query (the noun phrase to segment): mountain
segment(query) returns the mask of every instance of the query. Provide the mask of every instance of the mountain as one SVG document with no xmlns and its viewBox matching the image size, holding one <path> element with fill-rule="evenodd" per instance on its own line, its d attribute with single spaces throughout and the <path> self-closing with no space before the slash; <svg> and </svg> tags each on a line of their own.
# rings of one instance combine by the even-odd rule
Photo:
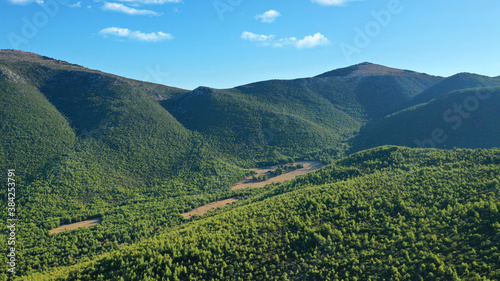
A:
<svg viewBox="0 0 500 281">
<path fill-rule="evenodd" d="M 358 151 L 376 146 L 389 144 L 413 147 L 435 147 L 445 149 L 450 149 L 454 147 L 467 148 L 487 148 L 498 147 L 500 143 L 500 111 L 500 87 L 489 87 L 466 90 L 452 91 L 429 102 L 409 108 L 373 122 L 365 126 L 356 137 L 351 140 L 352 151 Z"/>
<path fill-rule="evenodd" d="M 334 78 L 353 82 L 357 98 L 359 102 L 366 110 L 370 117 L 375 118 L 380 118 L 392 113 L 403 109 L 407 107 L 410 101 L 427 89 L 442 81 L 442 77 L 433 76 L 416 72 L 391 68 L 375 64 L 367 63 L 360 64 L 327 72 L 315 77 L 320 78 Z"/>
<path fill-rule="evenodd" d="M 199 88 L 189 93 L 162 102 L 166 109 L 187 128 L 200 133 L 214 142 L 215 146 L 230 154 L 233 158 L 262 159 L 261 161 L 271 161 L 272 159 L 289 157 L 302 158 L 313 152 L 325 149 L 338 149 L 341 141 L 357 130 L 364 122 L 365 118 L 351 97 L 341 97 L 341 89 L 344 85 L 324 83 L 306 80 L 296 81 L 268 81 L 243 86 L 232 89 L 220 90 L 205 88 Z M 312 87 L 328 88 L 328 93 L 320 93 Z"/>
<path fill-rule="evenodd" d="M 2 138 L 2 149 L 10 165 L 28 167 L 26 173 L 35 173 L 37 168 L 55 169 L 60 164 L 65 166 L 68 161 L 76 161 L 82 163 L 90 161 L 104 170 L 112 169 L 111 175 L 115 174 L 114 167 L 119 167 L 116 176 L 126 178 L 133 174 L 154 178 L 167 178 L 175 174 L 174 163 L 182 161 L 196 146 L 197 138 L 158 104 L 158 101 L 186 91 L 174 88 L 126 79 L 29 53 L 5 51 L 0 55 L 0 66 L 2 70 L 2 96 L 10 105 L 10 112 L 6 114 L 2 131 L 5 135 L 17 134 L 17 139 L 24 139 L 25 143 Z M 37 157 L 37 153 L 23 154 L 21 149 L 14 145 L 21 145 L 45 153 L 54 150 L 50 157 L 43 156 Z M 57 153 L 56 148 L 45 151 L 45 147 L 57 146 Z M 48 114 L 54 120 L 50 121 L 45 119 Z"/>
<path fill-rule="evenodd" d="M 288 157 L 301 158 L 311 154 L 322 154 L 324 150 L 341 155 L 344 149 L 343 143 L 357 133 L 362 126 L 370 121 L 405 108 L 412 97 L 441 81 L 442 78 L 419 73 L 394 69 L 367 63 L 326 73 L 315 77 L 291 80 L 274 80 L 259 82 L 223 90 L 201 87 L 191 92 L 178 95 L 174 98 L 162 101 L 162 105 L 187 128 L 200 133 L 213 141 L 220 148 L 234 157 L 254 158 L 269 161 L 277 157 Z"/>
<path fill-rule="evenodd" d="M 397 69 L 384 66 L 367 62 L 359 64 L 326 72 L 315 77 L 340 77 L 349 78 L 360 77 L 383 76 L 417 76 L 424 77 L 428 75 L 418 73 L 413 71 Z"/>
<path fill-rule="evenodd" d="M 61 248 L 67 253 L 71 252 L 70 246 L 50 235 L 49 230 L 62 224 L 84 220 L 93 217 L 105 217 L 109 227 L 104 234 L 93 234 L 73 245 L 86 251 L 72 252 L 72 258 L 56 265 L 73 264 L 76 259 L 114 248 L 113 243 L 98 243 L 88 248 L 82 244 L 91 241 L 114 241 L 114 237 L 129 237 L 130 241 L 136 241 L 154 232 L 156 228 L 180 221 L 175 216 L 179 211 L 216 198 L 229 192 L 230 185 L 244 176 L 246 172 L 215 155 L 198 134 L 187 129 L 160 105 L 159 101 L 188 91 L 170 87 L 127 79 L 29 53 L 17 51 L 0 51 L 0 98 L 2 105 L 0 112 L 0 169 L 16 169 L 17 198 L 18 214 L 24 233 L 17 233 L 26 249 L 18 254 L 37 258 L 18 263 L 19 272 L 40 268 L 49 261 L 41 257 L 50 253 L 53 257 Z M 0 193 L 0 199 L 7 201 L 7 193 Z M 122 219 L 124 210 L 127 214 L 129 224 Z M 7 214 L 3 213 L 0 217 L 6 222 Z M 40 248 L 44 249 L 40 256 L 36 253 Z"/>
<path fill-rule="evenodd" d="M 500 244 L 500 228 L 498 207 L 500 203 L 500 165 L 499 150 L 429 150 L 392 147 L 381 147 L 352 155 L 306 176 L 284 184 L 271 187 L 268 192 L 247 203 L 243 202 L 204 219 L 192 221 L 184 226 L 138 244 L 126 247 L 118 251 L 100 256 L 93 261 L 75 267 L 33 276 L 37 280 L 160 280 L 268 280 L 272 279 L 295 280 L 338 280 L 342 279 L 365 280 L 499 280 L 500 269 L 498 248 Z"/>
</svg>

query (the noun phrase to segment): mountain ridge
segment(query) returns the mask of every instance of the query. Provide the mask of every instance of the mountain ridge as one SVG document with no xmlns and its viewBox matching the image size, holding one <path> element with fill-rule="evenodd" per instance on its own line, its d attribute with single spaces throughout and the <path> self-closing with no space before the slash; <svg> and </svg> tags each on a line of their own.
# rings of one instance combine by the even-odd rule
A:
<svg viewBox="0 0 500 281">
<path fill-rule="evenodd" d="M 364 62 L 358 64 L 334 69 L 315 76 L 310 77 L 287 79 L 272 79 L 254 82 L 234 87 L 245 87 L 256 83 L 276 81 L 291 81 L 315 78 L 337 77 L 352 78 L 366 76 L 394 76 L 423 75 L 439 78 L 450 78 L 463 75 L 469 75 L 480 76 L 490 78 L 500 78 L 500 76 L 492 77 L 475 73 L 466 72 L 462 72 L 446 77 L 402 69 L 394 68 L 370 62 Z M 110 73 L 106 73 L 101 71 L 88 68 L 84 66 L 53 58 L 41 55 L 36 53 L 12 49 L 0 49 L 0 61 L 21 61 L 34 63 L 47 64 L 62 67 L 71 67 L 73 68 L 91 72 L 95 72 L 118 77 L 128 80 L 152 84 L 156 84 L 156 83 L 118 76 Z M 217 88 L 201 85 L 194 89 L 190 90 L 164 85 L 165 86 L 178 89 L 186 92 L 193 91 L 200 88 L 208 88 L 214 90 L 223 90 Z M 227 89 L 231 88 L 223 88 Z"/>
<path fill-rule="evenodd" d="M 14 81 L 28 81 L 40 89 L 67 116 L 73 116 L 78 110 L 80 96 L 82 92 L 108 99 L 107 103 L 114 103 L 113 87 L 132 87 L 132 92 L 142 91 L 162 106 L 182 126 L 215 142 L 229 158 L 242 157 L 241 151 L 249 151 L 259 159 L 265 162 L 278 155 L 284 159 L 288 157 L 303 157 L 328 147 L 340 147 L 366 124 L 418 104 L 425 103 L 443 96 L 452 91 L 475 87 L 500 85 L 494 78 L 468 73 L 461 73 L 445 78 L 407 70 L 403 70 L 366 62 L 326 72 L 315 77 L 261 81 L 226 89 L 216 89 L 202 85 L 191 91 L 117 76 L 28 52 L 12 50 L 0 50 L 0 75 Z M 289 147 L 293 145 L 295 151 L 301 150 L 292 142 L 308 140 L 298 135 L 311 135 L 310 142 L 304 144 L 301 153 L 291 153 Z M 86 120 L 100 111 L 94 108 L 92 113 L 73 119 L 71 124 L 85 124 Z M 54 95 L 58 87 L 75 90 Z M 80 132 L 92 132 L 96 128 L 82 126 Z M 289 135 L 293 128 L 299 129 L 299 134 Z M 67 102 L 73 98 L 72 106 Z M 103 116 L 96 118 L 104 121 Z"/>
<path fill-rule="evenodd" d="M 412 104 L 424 103 L 428 101 L 433 99 L 438 98 L 450 92 L 457 90 L 475 88 L 481 88 L 495 86 L 500 86 L 500 79 L 472 73 L 462 72 L 445 78 L 438 83 L 422 92 L 421 94 L 412 101 Z"/>
</svg>

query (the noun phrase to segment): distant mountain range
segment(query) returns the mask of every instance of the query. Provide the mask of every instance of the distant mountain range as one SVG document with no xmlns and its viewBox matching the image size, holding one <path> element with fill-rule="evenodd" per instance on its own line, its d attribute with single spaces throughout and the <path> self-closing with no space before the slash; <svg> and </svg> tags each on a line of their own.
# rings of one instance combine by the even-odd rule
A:
<svg viewBox="0 0 500 281">
<path fill-rule="evenodd" d="M 10 107 L 2 109 L 3 131 L 23 140 L 22 147 L 29 147 L 24 156 L 12 152 L 21 142 L 2 139 L 1 151 L 10 163 L 22 162 L 33 169 L 44 167 L 49 159 L 67 154 L 83 141 L 100 140 L 99 149 L 110 151 L 105 158 L 113 163 L 120 160 L 126 167 L 131 159 L 148 159 L 154 164 L 145 169 L 158 173 L 170 163 L 179 163 L 196 144 L 206 147 L 212 157 L 245 166 L 294 158 L 326 158 L 385 144 L 450 148 L 455 147 L 495 147 L 500 140 L 497 124 L 500 116 L 498 95 L 500 79 L 473 74 L 462 73 L 446 78 L 368 63 L 364 63 L 327 72 L 312 78 L 262 81 L 229 89 L 216 89 L 201 87 L 191 91 L 129 79 L 88 69 L 84 67 L 22 51 L 2 50 L 0 54 L 0 98 Z M 444 136 L 436 142 L 432 138 L 433 131 L 440 128 L 446 131 L 446 141 Z M 455 104 L 466 106 L 464 114 L 453 108 Z M 475 91 L 485 91 L 483 98 L 474 99 Z"/>
<path fill-rule="evenodd" d="M 386 144 L 402 145 L 413 147 L 495 147 L 500 141 L 497 127 L 500 114 L 495 109 L 500 105 L 498 99 L 500 79 L 464 73 L 445 78 L 368 63 L 335 70 L 310 78 L 290 80 L 270 80 L 223 90 L 200 88 L 161 102 L 170 113 L 186 127 L 218 141 L 218 146 L 233 149 L 232 144 L 256 144 L 254 150 L 269 154 L 266 149 L 272 149 L 288 156 L 297 157 L 324 150 L 341 152 L 347 143 L 351 152 Z M 453 129 L 445 141 L 428 141 L 436 128 L 448 129 L 451 125 Z M 447 113 L 447 109 L 466 102 L 465 107 L 475 112 L 469 117 L 456 116 L 457 112 Z M 485 92 L 477 100 L 469 98 L 476 91 Z M 460 121 L 460 128 L 455 128 Z"/>
</svg>

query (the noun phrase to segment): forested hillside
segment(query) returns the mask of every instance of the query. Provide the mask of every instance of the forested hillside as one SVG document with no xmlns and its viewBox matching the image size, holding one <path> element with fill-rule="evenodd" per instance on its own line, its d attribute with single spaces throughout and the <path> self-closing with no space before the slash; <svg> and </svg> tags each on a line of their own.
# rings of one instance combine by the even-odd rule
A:
<svg viewBox="0 0 500 281">
<path fill-rule="evenodd" d="M 411 100 L 416 98 L 424 91 L 443 81 L 443 77 L 434 76 L 407 70 L 396 69 L 369 63 L 360 64 L 327 72 L 315 77 L 327 77 L 347 81 L 354 85 L 354 91 L 356 94 L 358 102 L 365 108 L 371 118 L 379 118 L 403 109 L 407 107 Z"/>
<path fill-rule="evenodd" d="M 414 72 L 398 70 L 367 63 L 333 71 L 311 78 L 288 80 L 273 80 L 254 83 L 230 89 L 220 90 L 203 87 L 161 102 L 185 127 L 201 133 L 215 142 L 215 146 L 222 149 L 233 157 L 255 158 L 262 161 L 269 161 L 277 157 L 303 157 L 309 154 L 317 155 L 332 160 L 326 154 L 337 156 L 342 155 L 346 147 L 344 143 L 361 129 L 363 125 L 371 121 L 405 108 L 413 97 L 442 80 L 442 78 Z"/>
<path fill-rule="evenodd" d="M 25 79 L 0 64 L 0 99 L 2 106 L 0 113 L 0 133 L 2 137 L 0 141 L 0 168 L 4 171 L 13 167 L 23 167 L 33 179 L 35 173 L 70 151 L 75 146 L 76 136 L 68 121 L 37 88 L 25 81 Z"/>
<path fill-rule="evenodd" d="M 348 95 L 340 97 L 341 90 L 345 85 L 324 83 L 328 88 L 329 97 L 325 97 L 318 93 L 305 89 L 307 81 L 299 81 L 295 83 L 275 81 L 269 81 L 227 90 L 216 90 L 208 88 L 199 88 L 178 98 L 163 101 L 162 103 L 186 128 L 199 132 L 208 139 L 214 142 L 214 146 L 235 159 L 242 158 L 248 160 L 254 158 L 259 162 L 288 157 L 300 158 L 312 153 L 327 149 L 342 150 L 341 142 L 359 129 L 366 119 L 359 105 Z M 338 106 L 333 105 L 330 99 L 343 99 L 337 102 Z"/>
<path fill-rule="evenodd" d="M 358 153 L 338 161 L 318 171 L 291 182 L 270 187 L 268 191 L 249 200 L 246 205 L 232 208 L 214 216 L 192 222 L 181 228 L 120 251 L 102 256 L 91 262 L 44 276 L 36 275 L 37 280 L 341 280 L 498 280 L 500 276 L 500 254 L 498 250 L 500 238 L 500 150 L 429 150 L 392 147 L 382 147 Z"/>
<path fill-rule="evenodd" d="M 357 138 L 352 141 L 352 150 L 357 151 L 376 146 L 388 144 L 415 147 L 434 147 L 448 149 L 455 147 L 468 148 L 491 148 L 500 146 L 500 87 L 490 87 L 465 90 L 453 91 L 427 103 L 418 105 L 373 122 L 369 124 L 361 130 Z"/>
<path fill-rule="evenodd" d="M 489 77 L 470 73 L 460 73 L 444 79 L 435 85 L 427 89 L 412 101 L 413 105 L 414 104 L 424 103 L 433 99 L 439 98 L 448 93 L 453 91 L 465 89 L 480 88 L 484 88 L 491 87 L 500 86 L 500 80 L 498 77 L 494 78 Z"/>
<path fill-rule="evenodd" d="M 15 169 L 17 189 L 16 200 L 20 231 L 16 234 L 19 240 L 17 269 L 19 274 L 44 268 L 72 264 L 101 252 L 117 248 L 119 243 L 131 243 L 152 235 L 160 228 L 180 223 L 179 213 L 228 195 L 231 184 L 245 175 L 244 171 L 217 156 L 198 134 L 187 129 L 157 102 L 186 91 L 170 87 L 126 79 L 29 53 L 3 50 L 0 54 L 0 98 L 2 102 L 0 130 L 0 167 L 4 170 Z M 49 230 L 62 224 L 80 221 L 93 217 L 103 218 L 103 227 L 99 231 L 66 233 L 56 236 L 49 234 Z M 2 227 L 5 227 L 7 213 L 1 212 Z M 1 243 L 1 250 L 6 253 L 7 243 Z M 1 199 L 6 202 L 7 193 L 1 192 Z M 0 238 L 5 241 L 7 233 L 1 233 Z M 2 264 L 2 277 L 6 271 Z"/>
</svg>

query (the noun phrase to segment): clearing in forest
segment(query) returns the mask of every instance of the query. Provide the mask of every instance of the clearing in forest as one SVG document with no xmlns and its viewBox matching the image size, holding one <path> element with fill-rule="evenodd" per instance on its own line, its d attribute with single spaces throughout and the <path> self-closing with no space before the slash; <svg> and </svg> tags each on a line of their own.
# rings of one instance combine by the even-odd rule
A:
<svg viewBox="0 0 500 281">
<path fill-rule="evenodd" d="M 63 225 L 60 226 L 49 231 L 52 234 L 73 230 L 82 227 L 89 227 L 97 225 L 101 223 L 102 219 L 100 218 L 93 218 L 95 219 L 91 219 L 75 223 Z"/>
<path fill-rule="evenodd" d="M 256 181 L 250 176 L 235 184 L 232 188 L 232 190 L 236 190 L 248 188 L 258 188 L 274 182 L 282 182 L 293 179 L 298 176 L 303 175 L 320 168 L 324 166 L 322 163 L 314 161 L 300 161 L 293 164 L 303 167 L 290 171 L 286 171 L 282 174 L 273 177 L 273 171 L 277 170 L 278 166 L 251 169 L 255 172 L 255 176 L 264 176 L 271 177 L 266 180 Z M 185 219 L 190 219 L 194 214 L 203 215 L 209 211 L 224 207 L 239 200 L 232 198 L 231 199 L 227 199 L 210 203 L 182 214 Z"/>
<path fill-rule="evenodd" d="M 232 188 L 232 190 L 238 190 L 248 188 L 260 188 L 265 186 L 271 183 L 282 182 L 293 179 L 298 176 L 303 175 L 318 169 L 324 166 L 322 163 L 314 161 L 299 161 L 293 164 L 296 165 L 303 165 L 303 168 L 297 169 L 292 171 L 286 172 L 280 175 L 272 177 L 270 171 L 275 170 L 278 166 L 269 167 L 256 169 L 251 169 L 256 172 L 256 176 L 269 176 L 269 179 L 261 181 L 254 181 L 251 175 L 241 181 L 235 184 Z"/>
<path fill-rule="evenodd" d="M 220 207 L 224 207 L 230 204 L 238 201 L 240 199 L 229 198 L 231 199 L 227 199 L 210 203 L 192 210 L 188 212 L 182 214 L 182 216 L 186 219 L 190 219 L 193 215 L 197 214 L 201 216 L 202 215 L 203 215 L 209 211 L 214 210 Z"/>
</svg>

